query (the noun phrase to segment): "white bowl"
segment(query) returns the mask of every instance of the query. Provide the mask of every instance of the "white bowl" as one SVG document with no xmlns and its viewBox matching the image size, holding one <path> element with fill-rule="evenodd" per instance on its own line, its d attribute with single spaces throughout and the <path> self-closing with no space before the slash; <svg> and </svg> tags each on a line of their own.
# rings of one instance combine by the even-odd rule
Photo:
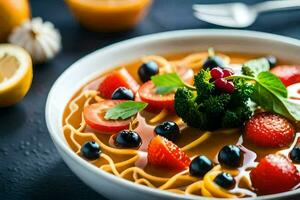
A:
<svg viewBox="0 0 300 200">
<path fill-rule="evenodd" d="M 68 68 L 58 79 L 53 86 L 48 97 L 46 107 L 46 119 L 48 128 L 52 139 L 55 145 L 65 162 L 76 175 L 84 182 L 96 191 L 110 199 L 141 199 L 145 200 L 164 199 L 208 199 L 204 197 L 184 196 L 139 185 L 117 177 L 103 171 L 82 159 L 71 150 L 65 140 L 62 129 L 62 118 L 65 106 L 70 99 L 81 86 L 100 74 L 115 67 L 139 58 L 143 55 L 148 54 L 160 54 L 193 51 L 205 51 L 209 47 L 213 47 L 218 51 L 222 51 L 261 54 L 270 54 L 293 63 L 300 63 L 300 41 L 295 39 L 269 34 L 249 31 L 227 30 L 182 30 L 162 33 L 139 37 L 115 44 L 105 48 L 96 51 L 78 61 Z M 300 190 L 248 199 L 283 199 L 300 198 Z"/>
</svg>

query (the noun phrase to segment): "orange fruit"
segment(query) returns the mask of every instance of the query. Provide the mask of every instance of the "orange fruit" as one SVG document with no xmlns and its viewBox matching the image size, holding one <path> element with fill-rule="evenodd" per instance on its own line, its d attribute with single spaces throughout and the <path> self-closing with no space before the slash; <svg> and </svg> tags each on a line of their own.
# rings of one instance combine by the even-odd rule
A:
<svg viewBox="0 0 300 200">
<path fill-rule="evenodd" d="M 0 0 L 0 42 L 1 42 L 5 41 L 12 30 L 15 27 L 21 24 L 25 21 L 29 19 L 31 14 L 30 13 L 30 9 L 29 5 L 28 0 Z"/>
<path fill-rule="evenodd" d="M 125 30 L 131 28 L 143 19 L 147 12 L 153 0 L 65 0 L 68 5 L 76 18 L 83 26 L 90 30 L 97 31 L 105 31 L 103 32 L 118 31 Z"/>
</svg>

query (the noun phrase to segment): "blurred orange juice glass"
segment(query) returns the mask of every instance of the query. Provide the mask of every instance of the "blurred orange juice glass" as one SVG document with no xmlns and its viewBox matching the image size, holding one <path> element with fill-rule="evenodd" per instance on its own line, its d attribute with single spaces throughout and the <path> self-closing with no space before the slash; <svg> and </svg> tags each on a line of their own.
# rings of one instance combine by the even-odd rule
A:
<svg viewBox="0 0 300 200">
<path fill-rule="evenodd" d="M 90 30 L 97 31 L 109 32 L 114 31 L 120 31 L 132 28 L 133 27 L 142 20 L 147 13 L 149 8 L 152 3 L 152 0 L 65 0 L 68 5 L 76 18 L 83 26 Z"/>
</svg>

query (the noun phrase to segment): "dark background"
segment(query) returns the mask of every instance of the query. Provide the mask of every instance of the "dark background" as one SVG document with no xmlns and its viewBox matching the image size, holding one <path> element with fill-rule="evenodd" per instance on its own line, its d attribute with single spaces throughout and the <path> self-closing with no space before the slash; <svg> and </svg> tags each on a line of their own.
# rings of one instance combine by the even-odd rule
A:
<svg viewBox="0 0 300 200">
<path fill-rule="evenodd" d="M 80 27 L 72 17 L 63 0 L 30 0 L 33 18 L 39 16 L 54 23 L 62 34 L 63 50 L 54 60 L 43 65 L 34 66 L 34 78 L 30 92 L 20 104 L 9 108 L 0 109 L 0 200 L 25 200 L 29 199 L 40 200 L 65 199 L 63 200 L 105 199 L 86 186 L 70 171 L 58 154 L 48 134 L 44 118 L 44 112 L 47 95 L 53 83 L 64 70 L 74 62 L 80 58 L 95 50 L 119 41 L 138 36 L 158 32 L 181 29 L 216 28 L 222 28 L 194 19 L 191 8 L 193 3 L 211 3 L 232 2 L 223 0 L 156 0 L 148 17 L 138 26 L 134 29 L 123 33 L 107 33 L 103 34 L 90 32 Z M 289 11 L 277 13 L 261 15 L 255 24 L 247 29 L 284 35 L 300 39 L 300 11 Z M 262 1 L 249 0 L 244 2 L 253 3 Z"/>
</svg>

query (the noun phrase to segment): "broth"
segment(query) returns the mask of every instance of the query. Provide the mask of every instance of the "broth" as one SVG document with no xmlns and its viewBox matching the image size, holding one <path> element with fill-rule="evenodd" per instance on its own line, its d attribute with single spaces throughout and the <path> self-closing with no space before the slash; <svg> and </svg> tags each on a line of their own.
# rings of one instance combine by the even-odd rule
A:
<svg viewBox="0 0 300 200">
<path fill-rule="evenodd" d="M 128 150 L 116 148 L 113 143 L 113 136 L 109 134 L 103 134 L 98 132 L 82 122 L 82 113 L 85 104 L 90 104 L 97 101 L 93 92 L 89 95 L 83 95 L 85 92 L 97 90 L 104 74 L 87 84 L 79 91 L 75 94 L 66 107 L 63 118 L 64 132 L 65 138 L 71 149 L 75 152 L 80 155 L 80 147 L 87 141 L 96 141 L 101 146 L 106 145 L 108 148 L 102 149 L 103 153 L 112 159 L 104 159 L 101 157 L 94 161 L 89 161 L 93 164 L 108 172 L 137 183 L 182 194 L 189 194 L 206 196 L 225 197 L 231 198 L 238 197 L 252 197 L 258 195 L 251 186 L 249 175 L 250 170 L 255 167 L 260 159 L 269 154 L 279 152 L 287 156 L 289 152 L 289 148 L 272 148 L 268 149 L 255 146 L 248 142 L 243 142 L 243 130 L 239 129 L 227 130 L 227 134 L 221 131 L 209 132 L 201 131 L 195 128 L 189 127 L 180 121 L 176 115 L 170 114 L 163 118 L 163 121 L 170 120 L 177 121 L 180 125 L 181 134 L 175 144 L 184 149 L 189 144 L 203 136 L 208 135 L 207 139 L 200 144 L 192 148 L 186 148 L 187 155 L 192 158 L 198 155 L 204 155 L 216 163 L 218 163 L 217 157 L 218 153 L 223 146 L 231 144 L 235 144 L 239 146 L 244 154 L 244 160 L 243 165 L 235 170 L 223 168 L 218 165 L 214 167 L 214 171 L 227 171 L 234 174 L 238 183 L 235 188 L 227 191 L 215 185 L 206 187 L 210 192 L 206 193 L 203 188 L 201 179 L 189 176 L 187 170 L 180 172 L 170 170 L 147 164 L 147 145 L 154 136 L 154 127 L 161 121 L 154 123 L 149 122 L 158 113 L 152 113 L 147 111 L 143 111 L 137 115 L 138 125 L 134 128 L 140 135 L 142 139 L 142 145 L 137 149 Z M 231 60 L 231 64 L 239 64 L 251 59 L 260 57 L 256 55 L 252 55 L 232 53 L 225 53 Z M 141 85 L 137 72 L 143 61 L 139 60 L 124 66 L 137 82 Z M 171 61 L 182 59 L 191 53 L 182 53 L 184 54 L 168 55 L 164 57 Z M 108 163 L 113 162 L 117 168 L 113 169 Z M 213 187 L 218 192 L 210 191 L 208 187 Z M 214 177 L 216 173 L 212 173 L 207 179 Z M 294 139 L 296 141 L 299 135 Z M 299 165 L 295 166 L 300 169 Z"/>
</svg>

